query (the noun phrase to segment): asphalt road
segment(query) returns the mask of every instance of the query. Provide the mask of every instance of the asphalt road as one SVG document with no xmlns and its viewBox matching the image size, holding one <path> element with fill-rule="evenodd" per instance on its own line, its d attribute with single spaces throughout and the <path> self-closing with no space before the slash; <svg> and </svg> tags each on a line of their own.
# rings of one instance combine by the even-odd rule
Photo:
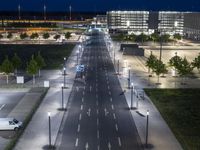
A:
<svg viewBox="0 0 200 150">
<path fill-rule="evenodd" d="M 114 72 L 114 68 L 110 57 L 106 47 L 103 34 L 99 34 L 91 36 L 91 43 L 86 46 L 83 54 L 81 59 L 81 63 L 86 65 L 85 79 L 85 83 L 79 80 L 75 81 L 68 105 L 67 114 L 65 120 L 62 125 L 60 132 L 62 134 L 60 142 L 58 149 L 61 150 L 134 150 L 138 150 L 142 149 L 141 143 L 133 120 L 131 115 L 127 104 L 124 95 L 120 95 L 122 92 L 118 79 Z"/>
</svg>

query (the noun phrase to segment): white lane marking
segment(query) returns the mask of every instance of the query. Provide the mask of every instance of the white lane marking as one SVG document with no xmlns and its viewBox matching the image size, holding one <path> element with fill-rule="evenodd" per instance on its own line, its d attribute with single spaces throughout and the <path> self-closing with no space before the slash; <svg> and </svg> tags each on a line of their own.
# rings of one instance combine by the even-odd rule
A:
<svg viewBox="0 0 200 150">
<path fill-rule="evenodd" d="M 83 110 L 83 105 L 81 105 L 81 110 Z"/>
<path fill-rule="evenodd" d="M 109 141 L 108 145 L 108 149 L 111 150 L 111 145 Z"/>
<path fill-rule="evenodd" d="M 98 95 L 96 93 L 96 97 L 98 100 Z"/>
<path fill-rule="evenodd" d="M 5 106 L 7 104 L 3 104 L 0 108 L 1 111 Z"/>
<path fill-rule="evenodd" d="M 107 116 L 109 112 L 108 112 L 106 108 L 104 109 L 105 115 L 106 116 Z"/>
<path fill-rule="evenodd" d="M 116 116 L 114 112 L 113 115 L 114 120 L 116 120 Z"/>
<path fill-rule="evenodd" d="M 122 146 L 120 137 L 118 137 L 118 141 L 120 148 Z"/>
<path fill-rule="evenodd" d="M 80 114 L 79 117 L 79 122 L 82 118 L 82 114 Z"/>
<path fill-rule="evenodd" d="M 100 150 L 100 146 L 98 144 L 97 149 L 98 150 Z"/>
<path fill-rule="evenodd" d="M 82 98 L 82 102 L 84 102 L 84 98 Z"/>
<path fill-rule="evenodd" d="M 85 92 L 83 90 L 83 95 L 85 95 Z"/>
<path fill-rule="evenodd" d="M 108 90 L 110 90 L 110 86 L 108 84 Z"/>
<path fill-rule="evenodd" d="M 99 113 L 99 109 L 95 110 L 97 111 L 97 116 Z"/>
<path fill-rule="evenodd" d="M 116 131 L 118 131 L 118 125 L 116 123 L 115 126 Z"/>
<path fill-rule="evenodd" d="M 96 102 L 96 106 L 98 106 L 99 105 L 97 100 Z"/>
<path fill-rule="evenodd" d="M 113 111 L 114 109 L 114 105 L 112 103 L 111 107 Z"/>
<path fill-rule="evenodd" d="M 87 150 L 89 149 L 89 145 L 90 144 L 86 143 L 85 148 Z"/>
<path fill-rule="evenodd" d="M 79 90 L 79 87 L 77 85 L 76 89 L 78 93 Z"/>
<path fill-rule="evenodd" d="M 97 118 L 97 126 L 99 126 L 99 118 Z"/>
<path fill-rule="evenodd" d="M 86 86 L 84 86 L 84 91 L 86 88 Z"/>
<path fill-rule="evenodd" d="M 77 132 L 80 132 L 80 124 L 78 124 L 78 127 Z"/>
<path fill-rule="evenodd" d="M 91 109 L 89 108 L 87 113 L 90 118 L 91 113 Z"/>
<path fill-rule="evenodd" d="M 77 138 L 75 143 L 75 147 L 79 146 L 78 145 L 79 139 Z"/>
<path fill-rule="evenodd" d="M 109 95 L 111 95 L 111 92 L 109 90 Z"/>
<path fill-rule="evenodd" d="M 98 140 L 100 136 L 99 131 L 98 129 L 97 131 L 97 138 Z"/>
<path fill-rule="evenodd" d="M 90 84 L 90 93 L 92 90 L 92 86 Z"/>
<path fill-rule="evenodd" d="M 112 102 L 112 98 L 110 98 L 111 103 Z"/>
</svg>

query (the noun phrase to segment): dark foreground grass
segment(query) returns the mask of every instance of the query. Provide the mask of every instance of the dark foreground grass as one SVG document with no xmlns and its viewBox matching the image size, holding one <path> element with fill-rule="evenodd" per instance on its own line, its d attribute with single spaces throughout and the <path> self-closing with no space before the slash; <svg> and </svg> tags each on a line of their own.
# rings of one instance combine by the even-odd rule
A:
<svg viewBox="0 0 200 150">
<path fill-rule="evenodd" d="M 45 59 L 46 65 L 45 69 L 54 69 L 61 68 L 63 63 L 63 57 L 65 57 L 67 58 L 71 53 L 75 45 L 74 44 L 56 45 L 34 45 L 36 44 L 30 45 L 2 45 L 1 43 L 0 48 L 0 62 L 1 64 L 7 54 L 11 59 L 15 52 L 16 53 L 17 53 L 20 58 L 22 59 L 23 63 L 21 70 L 26 68 L 27 61 L 28 62 L 33 54 L 35 54 L 35 55 L 40 51 L 44 59 Z"/>
<path fill-rule="evenodd" d="M 166 121 L 185 150 L 200 150 L 200 89 L 145 89 L 146 93 L 150 96 L 151 99 L 158 109 Z"/>
</svg>

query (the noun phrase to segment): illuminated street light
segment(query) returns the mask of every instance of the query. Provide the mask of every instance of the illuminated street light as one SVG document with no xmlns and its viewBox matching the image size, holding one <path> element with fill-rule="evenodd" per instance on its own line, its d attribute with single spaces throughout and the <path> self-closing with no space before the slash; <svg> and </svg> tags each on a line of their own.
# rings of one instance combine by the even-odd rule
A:
<svg viewBox="0 0 200 150">
<path fill-rule="evenodd" d="M 66 68 L 64 66 L 63 70 L 64 82 L 64 89 L 66 86 L 66 76 L 65 78 L 66 74 Z"/>
<path fill-rule="evenodd" d="M 48 112 L 48 116 L 49 130 L 49 147 L 53 146 L 51 144 L 51 112 Z"/>
<path fill-rule="evenodd" d="M 147 115 L 146 113 L 147 118 L 146 123 L 146 138 L 145 143 L 147 149 L 148 146 L 148 130 L 149 126 L 148 128 L 149 124 L 149 110 L 147 110 Z"/>
<path fill-rule="evenodd" d="M 62 66 L 66 67 L 66 57 L 64 57 L 64 65 Z"/>
</svg>

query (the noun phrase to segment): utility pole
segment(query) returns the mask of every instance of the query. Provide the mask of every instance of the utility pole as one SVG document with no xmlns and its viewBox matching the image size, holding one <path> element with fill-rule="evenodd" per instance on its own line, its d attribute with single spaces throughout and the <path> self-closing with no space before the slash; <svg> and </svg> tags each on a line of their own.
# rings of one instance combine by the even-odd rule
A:
<svg viewBox="0 0 200 150">
<path fill-rule="evenodd" d="M 69 9 L 69 14 L 70 12 L 69 16 L 70 14 L 69 18 L 70 22 L 72 18 L 71 15 L 72 8 L 70 4 Z"/>
<path fill-rule="evenodd" d="M 19 3 L 18 8 L 18 19 L 21 20 L 21 7 Z"/>
</svg>

